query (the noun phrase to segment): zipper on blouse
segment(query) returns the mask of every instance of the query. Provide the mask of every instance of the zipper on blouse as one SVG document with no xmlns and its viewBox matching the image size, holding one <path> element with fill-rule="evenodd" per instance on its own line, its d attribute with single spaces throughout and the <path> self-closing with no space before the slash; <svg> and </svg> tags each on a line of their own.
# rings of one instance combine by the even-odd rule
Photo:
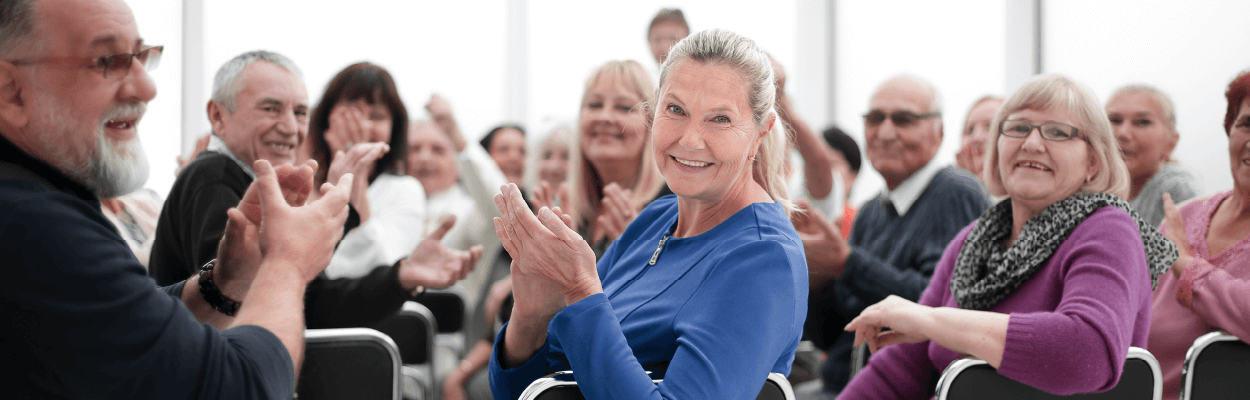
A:
<svg viewBox="0 0 1250 400">
<path fill-rule="evenodd" d="M 648 265 L 651 266 L 655 265 L 663 249 L 666 242 L 670 236 L 666 233 L 659 242 L 657 248 L 650 259 Z"/>
</svg>

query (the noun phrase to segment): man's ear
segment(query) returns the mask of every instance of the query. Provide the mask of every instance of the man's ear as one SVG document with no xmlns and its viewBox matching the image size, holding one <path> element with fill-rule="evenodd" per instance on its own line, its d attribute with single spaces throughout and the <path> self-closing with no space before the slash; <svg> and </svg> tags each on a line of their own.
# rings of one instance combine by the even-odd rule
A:
<svg viewBox="0 0 1250 400">
<path fill-rule="evenodd" d="M 0 61 L 0 117 L 6 125 L 19 129 L 24 128 L 28 121 L 25 104 L 27 94 L 27 77 L 14 65 L 5 61 Z"/>
<path fill-rule="evenodd" d="M 229 112 L 224 106 L 210 99 L 207 105 L 207 115 L 212 129 L 212 133 L 220 137 L 222 135 L 224 124 L 224 119 Z"/>
</svg>

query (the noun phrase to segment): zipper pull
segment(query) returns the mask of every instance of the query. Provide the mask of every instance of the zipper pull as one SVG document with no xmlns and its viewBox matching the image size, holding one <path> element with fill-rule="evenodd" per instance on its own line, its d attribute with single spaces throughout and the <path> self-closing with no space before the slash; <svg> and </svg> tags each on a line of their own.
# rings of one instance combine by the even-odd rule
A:
<svg viewBox="0 0 1250 400">
<path fill-rule="evenodd" d="M 656 264 L 659 256 L 663 249 L 665 244 L 669 237 L 666 233 L 659 242 L 658 246 L 656 250 L 650 260 L 648 265 L 652 266 Z"/>
</svg>

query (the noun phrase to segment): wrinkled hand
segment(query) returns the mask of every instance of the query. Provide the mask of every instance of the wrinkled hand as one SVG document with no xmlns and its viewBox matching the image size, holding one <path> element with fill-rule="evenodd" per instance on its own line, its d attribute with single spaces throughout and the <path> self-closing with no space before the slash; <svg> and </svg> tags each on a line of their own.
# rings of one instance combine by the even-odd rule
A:
<svg viewBox="0 0 1250 400">
<path fill-rule="evenodd" d="M 320 188 L 321 198 L 302 206 L 294 207 L 287 203 L 275 169 L 265 160 L 257 160 L 253 166 L 257 176 L 256 182 L 261 212 L 261 221 L 259 225 L 259 251 L 265 263 L 274 263 L 276 268 L 291 268 L 303 282 L 309 282 L 328 266 L 335 245 L 341 237 L 343 224 L 347 216 L 347 203 L 354 176 L 347 174 L 340 178 L 337 184 L 326 183 Z"/>
<path fill-rule="evenodd" d="M 369 183 L 368 179 L 377 160 L 383 157 L 389 150 L 388 143 L 372 142 L 357 143 L 345 152 L 341 151 L 336 152 L 332 158 L 327 174 L 326 182 L 334 182 L 349 173 L 358 178 L 353 180 L 353 185 L 350 191 L 350 202 L 360 215 L 361 223 L 365 223 L 370 215 L 370 211 L 367 193 Z"/>
<path fill-rule="evenodd" d="M 616 240 L 636 217 L 639 211 L 632 205 L 633 192 L 628 189 L 622 189 L 617 183 L 610 183 L 604 189 L 604 196 L 601 202 L 601 210 L 597 216 L 595 228 L 596 232 L 592 232 L 591 238 L 596 242 L 602 238 L 610 240 Z"/>
<path fill-rule="evenodd" d="M 595 266 L 595 255 L 587 243 L 569 225 L 573 222 L 568 215 L 557 216 L 559 209 L 541 208 L 537 217 L 527 208 L 518 187 L 513 183 L 501 187 L 501 193 L 494 196 L 501 215 L 493 220 L 499 237 L 504 247 L 513 258 L 512 268 L 515 303 L 514 309 L 517 317 L 551 318 L 566 304 L 570 304 L 590 295 L 603 291 Z"/>
<path fill-rule="evenodd" d="M 1165 209 L 1165 220 L 1163 226 L 1164 232 L 1164 236 L 1175 244 L 1180 255 L 1169 269 L 1178 280 L 1186 268 L 1194 258 L 1192 248 L 1184 230 L 1185 228 L 1183 218 L 1174 203 L 1169 193 L 1164 193 L 1163 197 Z"/>
<path fill-rule="evenodd" d="M 846 261 L 851 249 L 847 241 L 843 238 L 839 228 L 833 225 L 823 213 L 811 206 L 807 200 L 799 200 L 795 203 L 805 212 L 792 213 L 791 220 L 795 228 L 803 242 L 809 270 L 809 284 L 813 287 L 817 287 L 831 279 L 839 279 L 844 271 Z"/>
<path fill-rule="evenodd" d="M 448 214 L 441 219 L 437 228 L 425 237 L 407 258 L 401 261 L 399 275 L 400 285 L 408 292 L 419 286 L 440 289 L 452 286 L 473 270 L 482 253 L 482 248 L 479 244 L 466 251 L 449 249 L 442 245 L 441 240 L 454 224 L 456 219 L 454 214 Z"/>
<path fill-rule="evenodd" d="M 917 343 L 930 339 L 923 331 L 931 321 L 932 307 L 921 305 L 891 294 L 885 299 L 867 308 L 844 328 L 847 332 L 855 332 L 854 346 L 867 342 L 872 353 L 882 347 L 899 343 Z M 890 331 L 882 332 L 883 328 L 889 328 Z"/>
<path fill-rule="evenodd" d="M 245 298 L 262 260 L 259 244 L 259 227 L 262 222 L 262 211 L 257 181 L 253 183 L 248 188 L 239 204 L 227 211 L 227 223 L 217 251 L 217 263 L 214 269 L 215 281 L 227 297 L 241 301 Z M 298 168 L 285 164 L 278 167 L 275 171 L 283 198 L 290 207 L 302 206 L 308 197 L 312 187 L 312 179 L 317 166 L 316 161 L 308 160 Z"/>
</svg>

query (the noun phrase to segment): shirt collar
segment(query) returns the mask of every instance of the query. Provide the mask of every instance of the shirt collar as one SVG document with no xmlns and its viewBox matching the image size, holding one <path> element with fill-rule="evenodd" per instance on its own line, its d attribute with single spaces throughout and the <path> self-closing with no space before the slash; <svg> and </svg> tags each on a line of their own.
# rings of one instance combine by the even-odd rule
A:
<svg viewBox="0 0 1250 400">
<path fill-rule="evenodd" d="M 938 165 L 932 159 L 926 165 L 903 181 L 901 184 L 892 191 L 886 189 L 885 196 L 894 206 L 899 216 L 905 215 L 918 199 L 923 192 L 940 169 Z"/>
<path fill-rule="evenodd" d="M 251 166 L 248 165 L 236 157 L 230 150 L 224 141 L 214 134 L 210 135 L 210 141 L 206 149 L 226 156 L 232 160 L 242 168 L 246 174 L 254 180 L 257 178 Z"/>
</svg>

